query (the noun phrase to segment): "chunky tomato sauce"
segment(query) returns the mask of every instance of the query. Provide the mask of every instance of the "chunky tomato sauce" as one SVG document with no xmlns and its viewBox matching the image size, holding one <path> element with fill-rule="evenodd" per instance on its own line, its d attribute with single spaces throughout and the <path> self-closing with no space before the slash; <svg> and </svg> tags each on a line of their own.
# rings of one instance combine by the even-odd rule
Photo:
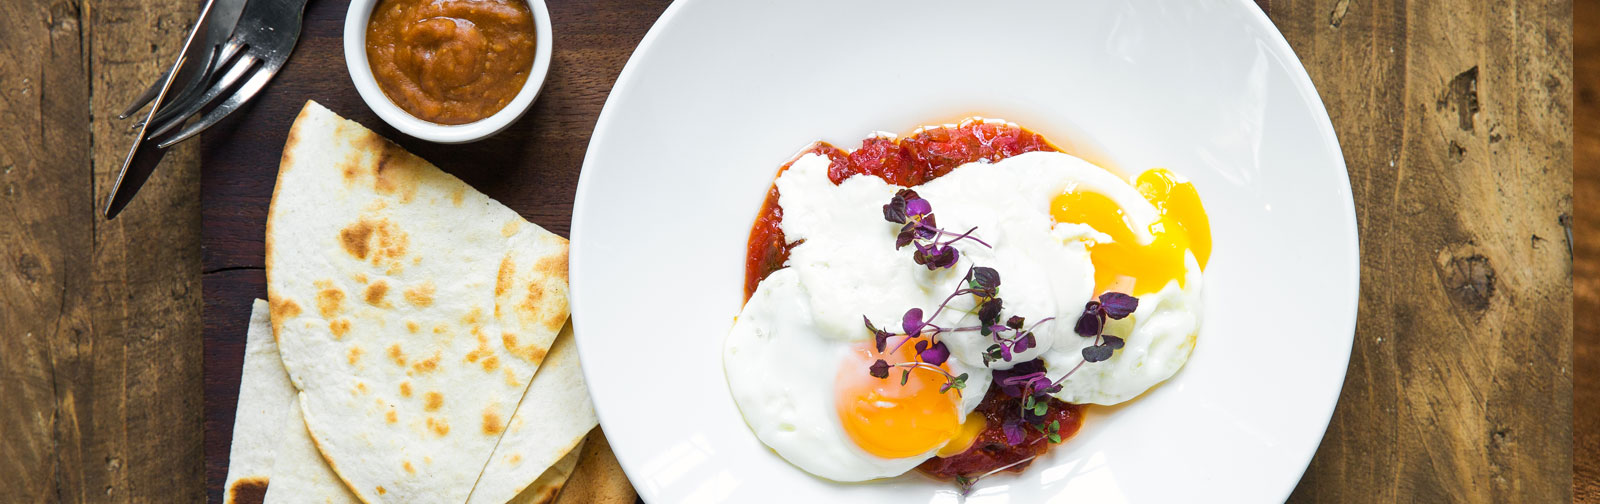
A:
<svg viewBox="0 0 1600 504">
<path fill-rule="evenodd" d="M 1045 432 L 1023 424 L 1024 440 L 1017 445 L 1009 445 L 1002 427 L 1006 421 L 1021 421 L 1020 399 L 1006 396 L 998 385 L 993 385 L 975 411 L 984 415 L 986 426 L 965 452 L 949 457 L 934 457 L 917 466 L 919 471 L 939 479 L 952 479 L 958 476 L 980 476 L 995 469 L 1004 467 L 1011 472 L 1020 472 L 1031 464 L 1031 458 L 1043 454 L 1051 445 Z M 1043 426 L 1057 421 L 1059 437 L 1063 440 L 1068 439 L 1080 429 L 1083 418 L 1083 406 L 1068 403 L 1052 398 L 1051 404 L 1042 421 Z"/>
<path fill-rule="evenodd" d="M 969 121 L 954 127 L 930 127 L 901 139 L 868 137 L 856 151 L 845 151 L 821 141 L 797 155 L 820 154 L 831 159 L 828 176 L 834 184 L 859 174 L 875 176 L 891 184 L 909 187 L 917 186 L 944 175 L 963 164 L 980 161 L 993 162 L 1028 152 L 1061 150 L 1040 135 L 1012 124 Z M 992 388 L 978 408 L 987 417 L 986 428 L 967 451 L 951 457 L 931 459 L 918 467 L 925 473 L 942 479 L 980 475 L 1042 453 L 1050 446 L 1043 433 L 1028 428 L 1026 440 L 1018 446 L 1007 445 L 1002 428 L 1006 415 L 1019 415 L 1021 400 L 998 393 L 998 386 Z M 770 188 L 751 230 L 747 244 L 745 299 L 749 299 L 761 281 L 783 266 L 796 243 L 788 242 L 781 229 L 783 214 L 779 201 L 779 191 L 775 183 Z M 1066 439 L 1077 431 L 1082 421 L 1081 406 L 1053 400 L 1046 422 L 1058 421 L 1061 438 Z M 1007 470 L 1020 471 L 1029 464 L 1021 463 Z M 779 175 L 793 164 L 792 160 L 778 169 Z"/>
</svg>

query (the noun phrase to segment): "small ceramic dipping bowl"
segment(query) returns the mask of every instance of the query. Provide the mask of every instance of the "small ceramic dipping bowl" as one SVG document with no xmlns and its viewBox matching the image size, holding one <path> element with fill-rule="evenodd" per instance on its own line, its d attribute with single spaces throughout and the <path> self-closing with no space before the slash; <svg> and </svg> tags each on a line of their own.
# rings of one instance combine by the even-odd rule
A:
<svg viewBox="0 0 1600 504">
<path fill-rule="evenodd" d="M 357 90 L 367 105 L 383 120 L 405 134 L 428 141 L 451 144 L 472 142 L 494 135 L 514 122 L 525 113 L 537 96 L 547 75 L 551 57 L 552 31 L 547 7 L 543 0 L 525 0 L 530 8 L 534 24 L 534 56 L 531 69 L 523 86 L 507 105 L 485 118 L 468 123 L 451 125 L 432 122 L 414 116 L 389 99 L 379 87 L 367 55 L 367 27 L 378 0 L 352 0 L 346 15 L 343 36 L 343 50 L 348 71 Z"/>
</svg>

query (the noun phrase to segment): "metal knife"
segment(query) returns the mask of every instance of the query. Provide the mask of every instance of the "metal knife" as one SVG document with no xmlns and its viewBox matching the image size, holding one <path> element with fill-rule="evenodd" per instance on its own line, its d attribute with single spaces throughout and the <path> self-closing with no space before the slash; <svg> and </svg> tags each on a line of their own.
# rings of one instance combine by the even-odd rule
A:
<svg viewBox="0 0 1600 504">
<path fill-rule="evenodd" d="M 213 49 L 208 43 L 206 34 L 210 32 L 211 13 L 220 0 L 208 0 L 202 10 L 194 27 L 189 34 L 146 117 L 144 125 L 140 127 L 137 140 L 132 147 L 118 175 L 104 211 L 107 220 L 115 218 L 149 177 L 166 152 L 154 140 L 147 137 L 150 120 L 161 107 L 183 89 L 175 89 L 175 83 L 187 83 L 199 81 L 197 77 L 206 73 Z"/>
</svg>

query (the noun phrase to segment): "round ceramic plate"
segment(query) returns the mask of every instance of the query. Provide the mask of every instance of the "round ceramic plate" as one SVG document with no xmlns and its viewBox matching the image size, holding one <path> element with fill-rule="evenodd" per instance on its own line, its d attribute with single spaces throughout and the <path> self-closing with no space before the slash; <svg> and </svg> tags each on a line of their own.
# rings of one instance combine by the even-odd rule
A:
<svg viewBox="0 0 1600 504">
<path fill-rule="evenodd" d="M 585 372 L 599 418 L 625 471 L 648 502 L 955 502 L 954 487 L 915 475 L 859 484 L 839 484 L 816 478 L 786 463 L 751 434 L 730 397 L 721 362 L 723 340 L 741 306 L 746 239 L 778 166 L 815 139 L 852 149 L 872 131 L 898 132 L 975 115 L 1017 122 L 1096 162 L 1130 173 L 1160 165 L 1192 178 L 1210 215 L 1215 247 L 1206 273 L 1204 320 L 1191 360 L 1174 378 L 1122 407 L 1092 407 L 1080 433 L 1021 473 L 982 480 L 966 502 L 1266 502 L 1283 500 L 1296 484 L 1325 431 L 1343 382 L 1355 324 L 1359 274 L 1353 202 L 1338 143 L 1317 93 L 1292 50 L 1251 1 L 1103 2 L 942 0 L 781 2 L 680 0 L 667 9 L 630 59 L 610 94 L 589 146 L 574 208 L 571 256 L 573 317 Z"/>
</svg>

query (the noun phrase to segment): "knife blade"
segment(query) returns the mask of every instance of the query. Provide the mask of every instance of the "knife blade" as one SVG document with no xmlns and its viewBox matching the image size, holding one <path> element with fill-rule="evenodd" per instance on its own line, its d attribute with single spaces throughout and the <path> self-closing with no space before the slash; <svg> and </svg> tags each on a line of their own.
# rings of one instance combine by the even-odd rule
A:
<svg viewBox="0 0 1600 504">
<path fill-rule="evenodd" d="M 210 14 L 219 0 L 208 0 L 202 9 L 195 25 L 187 37 L 153 104 L 117 177 L 103 213 L 107 220 L 114 219 L 129 202 L 137 191 L 147 180 L 166 152 L 155 140 L 147 137 L 150 122 L 159 109 L 181 90 L 173 88 L 175 83 L 191 83 L 206 72 L 211 58 L 206 35 L 210 30 Z"/>
</svg>

